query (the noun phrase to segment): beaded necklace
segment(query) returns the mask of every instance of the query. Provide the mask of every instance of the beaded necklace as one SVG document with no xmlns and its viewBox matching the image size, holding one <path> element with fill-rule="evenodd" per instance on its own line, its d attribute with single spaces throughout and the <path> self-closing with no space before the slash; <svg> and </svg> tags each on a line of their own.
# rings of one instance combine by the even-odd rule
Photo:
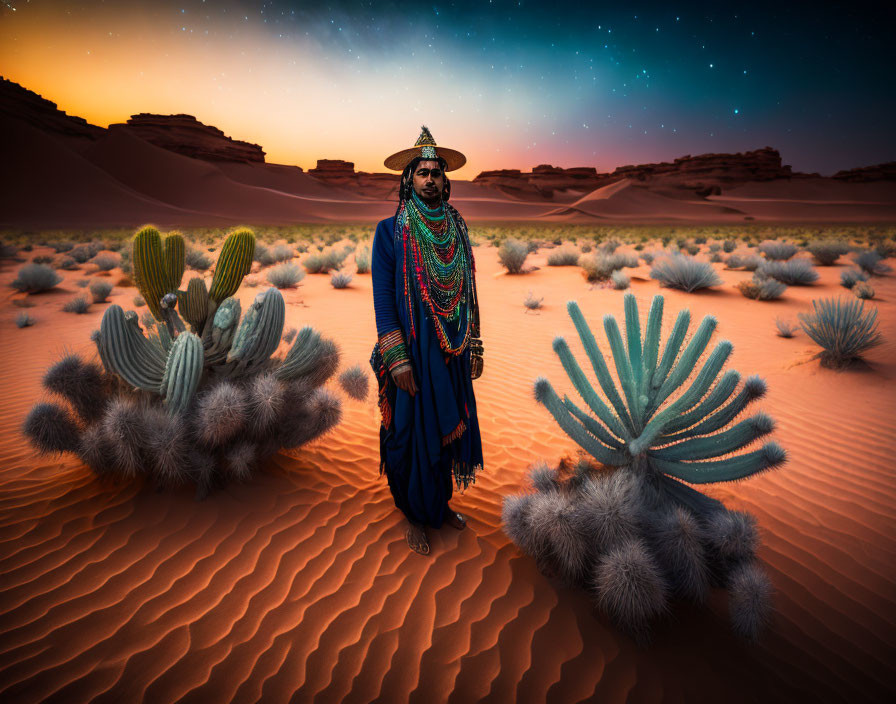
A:
<svg viewBox="0 0 896 704">
<path fill-rule="evenodd" d="M 413 191 L 400 214 L 396 229 L 402 233 L 407 229 L 406 245 L 410 246 L 409 259 L 415 275 L 417 289 L 434 324 L 437 337 L 443 352 L 457 356 L 464 351 L 470 336 L 471 304 L 471 269 L 465 246 L 455 219 L 449 210 L 442 205 L 433 209 L 427 207 Z M 450 338 L 445 328 L 445 322 L 455 322 L 466 325 L 463 338 L 457 346 L 452 346 Z"/>
</svg>

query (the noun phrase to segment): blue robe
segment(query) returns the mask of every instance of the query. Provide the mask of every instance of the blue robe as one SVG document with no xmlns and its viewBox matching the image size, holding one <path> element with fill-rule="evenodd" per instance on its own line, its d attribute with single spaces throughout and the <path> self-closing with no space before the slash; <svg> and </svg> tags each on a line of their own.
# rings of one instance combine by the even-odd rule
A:
<svg viewBox="0 0 896 704">
<path fill-rule="evenodd" d="M 441 350 L 432 320 L 428 319 L 424 303 L 418 296 L 412 280 L 407 286 L 410 299 L 405 297 L 404 262 L 404 242 L 395 238 L 395 216 L 378 222 L 373 242 L 372 263 L 373 296 L 378 338 L 398 328 L 402 331 L 417 388 L 414 396 L 396 386 L 379 353 L 379 343 L 375 344 L 370 362 L 378 379 L 380 408 L 382 415 L 380 430 L 381 473 L 385 473 L 397 507 L 412 521 L 438 528 L 442 524 L 453 489 L 452 463 L 462 463 L 465 468 L 481 469 L 483 463 L 481 440 L 470 368 L 470 346 L 460 355 L 448 355 Z M 456 322 L 445 325 L 453 345 L 460 339 L 460 324 Z M 413 309 L 413 336 L 409 334 L 412 328 L 408 307 Z"/>
</svg>

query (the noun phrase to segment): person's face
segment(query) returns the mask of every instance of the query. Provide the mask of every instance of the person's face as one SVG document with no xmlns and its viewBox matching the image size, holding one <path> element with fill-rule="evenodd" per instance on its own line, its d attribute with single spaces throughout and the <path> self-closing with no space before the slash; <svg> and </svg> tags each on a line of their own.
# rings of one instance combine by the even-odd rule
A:
<svg viewBox="0 0 896 704">
<path fill-rule="evenodd" d="M 413 176 L 413 187 L 419 198 L 429 204 L 437 204 L 441 201 L 441 197 L 445 184 L 445 176 L 437 160 L 426 160 L 420 162 L 415 169 Z"/>
</svg>

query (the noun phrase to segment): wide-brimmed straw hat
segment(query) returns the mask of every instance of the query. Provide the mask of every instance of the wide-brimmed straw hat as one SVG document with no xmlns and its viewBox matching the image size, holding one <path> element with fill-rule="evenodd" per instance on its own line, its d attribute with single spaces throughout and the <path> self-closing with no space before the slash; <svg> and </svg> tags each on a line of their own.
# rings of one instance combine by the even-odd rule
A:
<svg viewBox="0 0 896 704">
<path fill-rule="evenodd" d="M 422 157 L 432 159 L 442 157 L 446 163 L 446 171 L 456 170 L 466 163 L 466 156 L 458 151 L 437 145 L 428 128 L 424 124 L 420 135 L 413 147 L 399 151 L 387 158 L 383 163 L 387 168 L 397 171 L 403 171 L 408 164 L 416 157 Z"/>
</svg>

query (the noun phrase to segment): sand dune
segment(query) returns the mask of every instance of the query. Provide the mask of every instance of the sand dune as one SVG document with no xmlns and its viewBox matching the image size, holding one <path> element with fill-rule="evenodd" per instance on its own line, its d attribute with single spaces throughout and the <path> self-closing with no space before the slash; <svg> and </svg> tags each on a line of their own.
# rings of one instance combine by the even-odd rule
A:
<svg viewBox="0 0 896 704">
<path fill-rule="evenodd" d="M 65 272 L 60 291 L 32 296 L 35 326 L 16 330 L 9 262 L 0 271 L 0 357 L 16 374 L 3 374 L 0 400 L 0 698 L 5 702 L 151 701 L 496 702 L 890 701 L 896 684 L 896 481 L 892 468 L 896 365 L 896 277 L 875 278 L 884 344 L 868 355 L 870 367 L 838 374 L 810 359 L 816 348 L 801 331 L 791 340 L 775 337 L 774 319 L 809 309 L 811 298 L 848 293 L 836 284 L 842 267 L 821 268 L 817 285 L 790 288 L 777 303 L 748 302 L 732 286 L 750 274 L 719 269 L 727 284 L 719 290 L 691 295 L 666 290 L 666 325 L 686 305 L 695 323 L 711 312 L 721 320 L 715 338 L 734 342 L 731 368 L 765 377 L 770 393 L 759 405 L 779 422 L 775 437 L 791 455 L 784 468 L 735 484 L 710 486 L 707 493 L 757 516 L 763 541 L 760 555 L 776 589 L 774 621 L 760 646 L 745 646 L 729 632 L 725 594 L 717 593 L 706 611 L 679 605 L 642 651 L 591 607 L 586 596 L 545 578 L 501 531 L 501 497 L 523 490 L 527 465 L 540 458 L 552 463 L 577 448 L 533 399 L 533 379 L 544 374 L 566 393 L 572 389 L 550 343 L 560 333 L 582 354 L 564 303 L 575 298 L 597 332 L 602 314 L 622 315 L 622 293 L 588 286 L 574 267 L 545 267 L 547 251 L 529 256 L 539 271 L 514 277 L 501 273 L 494 247 L 476 247 L 486 371 L 475 384 L 485 455 L 485 472 L 453 505 L 470 516 L 468 530 L 431 532 L 432 556 L 425 558 L 409 552 L 385 480 L 377 477 L 379 413 L 373 393 L 363 403 L 344 398 L 344 420 L 331 434 L 296 452 L 280 454 L 249 484 L 233 485 L 196 504 L 189 489 L 164 493 L 97 481 L 76 459 L 37 457 L 17 429 L 40 392 L 40 376 L 65 348 L 91 354 L 90 334 L 107 306 L 95 303 L 86 316 L 62 313 L 83 272 Z M 366 364 L 375 336 L 370 276 L 356 276 L 348 290 L 333 290 L 327 276 L 308 275 L 299 289 L 285 292 L 288 327 L 309 324 L 341 343 L 344 366 Z M 642 312 L 659 288 L 643 267 L 630 272 Z M 529 290 L 545 300 L 541 313 L 525 312 L 522 302 Z M 116 288 L 110 300 L 129 308 L 136 290 Z M 242 287 L 244 308 L 258 290 Z"/>
<path fill-rule="evenodd" d="M 721 221 L 733 218 L 742 219 L 742 212 L 729 206 L 711 203 L 694 195 L 688 201 L 681 198 L 671 198 L 638 185 L 630 179 L 623 179 L 591 192 L 572 204 L 547 212 L 547 216 L 561 216 L 568 219 L 580 220 L 583 215 L 593 218 L 622 219 L 645 221 L 664 219 L 673 220 L 702 220 Z"/>
</svg>

